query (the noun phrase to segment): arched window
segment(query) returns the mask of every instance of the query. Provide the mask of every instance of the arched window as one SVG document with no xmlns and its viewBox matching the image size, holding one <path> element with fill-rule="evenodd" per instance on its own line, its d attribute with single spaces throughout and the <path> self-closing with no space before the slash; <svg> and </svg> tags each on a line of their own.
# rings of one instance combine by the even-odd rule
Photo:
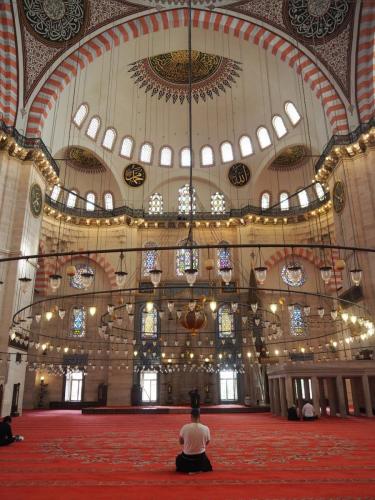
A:
<svg viewBox="0 0 375 500">
<path fill-rule="evenodd" d="M 211 213 L 214 214 L 224 214 L 225 212 L 226 207 L 225 198 L 224 194 L 217 192 L 211 195 Z"/>
<path fill-rule="evenodd" d="M 80 127 L 83 123 L 88 113 L 88 106 L 85 104 L 81 104 L 76 112 L 74 116 L 73 121 L 77 127 Z"/>
<path fill-rule="evenodd" d="M 55 185 L 52 190 L 50 196 L 50 197 L 53 201 L 57 201 L 59 197 L 61 191 L 61 187 L 59 185 Z"/>
<path fill-rule="evenodd" d="M 190 269 L 192 264 L 193 269 L 199 269 L 199 254 L 198 249 L 194 249 L 191 251 L 188 249 L 182 247 L 187 244 L 186 239 L 180 243 L 181 248 L 177 250 L 176 255 L 176 272 L 177 276 L 185 276 L 185 269 Z M 193 242 L 193 246 L 197 243 Z"/>
<path fill-rule="evenodd" d="M 230 142 L 226 141 L 222 143 L 220 147 L 221 155 L 222 162 L 229 162 L 234 160 L 234 156 L 232 144 Z"/>
<path fill-rule="evenodd" d="M 94 269 L 90 266 L 86 264 L 76 264 L 75 267 L 76 271 L 74 275 L 70 278 L 70 286 L 73 288 L 80 289 L 84 289 L 85 287 L 82 281 L 82 276 L 81 278 L 82 273 L 89 273 L 93 275 L 95 275 L 95 273 Z"/>
<path fill-rule="evenodd" d="M 242 157 L 246 157 L 251 155 L 254 153 L 252 144 L 251 140 L 249 136 L 244 135 L 240 137 L 239 144 L 241 155 Z"/>
<path fill-rule="evenodd" d="M 298 191 L 298 196 L 300 207 L 303 208 L 307 207 L 309 205 L 309 201 L 308 196 L 306 190 L 302 189 L 303 190 Z"/>
<path fill-rule="evenodd" d="M 172 150 L 169 146 L 165 146 L 161 148 L 160 153 L 160 165 L 162 166 L 171 167 L 172 165 Z"/>
<path fill-rule="evenodd" d="M 121 145 L 120 155 L 124 157 L 129 159 L 132 157 L 134 145 L 134 141 L 132 137 L 128 136 L 127 136 L 123 138 Z"/>
<path fill-rule="evenodd" d="M 100 118 L 98 117 L 93 117 L 90 121 L 89 125 L 87 129 L 86 133 L 91 139 L 96 140 L 97 136 L 100 126 Z"/>
<path fill-rule="evenodd" d="M 204 166 L 212 166 L 214 163 L 214 155 L 212 147 L 208 145 L 202 147 L 201 152 L 201 165 Z"/>
<path fill-rule="evenodd" d="M 195 214 L 196 208 L 196 194 L 195 189 L 193 186 L 192 201 L 189 192 L 189 185 L 187 184 L 182 187 L 179 190 L 178 204 L 178 208 L 179 214 L 190 214 L 191 207 L 194 215 Z"/>
<path fill-rule="evenodd" d="M 180 153 L 180 163 L 181 167 L 190 167 L 191 163 L 191 153 L 189 148 L 187 147 L 186 147 L 182 149 Z"/>
<path fill-rule="evenodd" d="M 89 192 L 86 196 L 86 211 L 94 211 L 95 209 L 95 195 L 93 192 Z"/>
<path fill-rule="evenodd" d="M 81 306 L 75 306 L 72 310 L 70 336 L 77 338 L 84 337 L 86 332 L 86 312 L 85 307 Z"/>
<path fill-rule="evenodd" d="M 315 187 L 316 194 L 320 201 L 323 201 L 325 197 L 325 193 L 322 184 L 318 182 L 316 182 L 314 187 Z"/>
<path fill-rule="evenodd" d="M 231 310 L 230 305 L 224 304 L 219 307 L 217 316 L 218 320 L 218 334 L 219 338 L 229 338 L 234 337 L 235 331 L 234 326 L 234 316 Z"/>
<path fill-rule="evenodd" d="M 280 200 L 280 208 L 282 211 L 286 211 L 289 210 L 289 195 L 287 192 L 284 192 L 280 193 L 279 202 Z"/>
<path fill-rule="evenodd" d="M 105 133 L 104 136 L 102 144 L 103 147 L 111 151 L 113 148 L 116 138 L 117 134 L 114 128 L 108 128 Z"/>
<path fill-rule="evenodd" d="M 143 253 L 142 258 L 142 272 L 143 276 L 149 276 L 151 270 L 157 268 L 154 266 L 156 266 L 158 254 L 156 250 L 147 250 L 148 247 L 155 247 L 158 245 L 154 242 L 149 242 L 145 244 L 145 248 L 147 248 L 141 253 Z"/>
<path fill-rule="evenodd" d="M 286 135 L 287 134 L 287 130 L 283 120 L 281 116 L 275 115 L 272 120 L 272 124 L 277 136 L 279 139 Z"/>
<path fill-rule="evenodd" d="M 299 336 L 307 334 L 307 326 L 303 314 L 303 310 L 300 304 L 294 304 L 292 308 L 289 309 L 290 319 L 290 334 L 293 336 Z"/>
<path fill-rule="evenodd" d="M 225 268 L 232 267 L 231 258 L 231 252 L 230 248 L 229 248 L 222 247 L 217 249 L 217 267 L 219 275 L 220 273 L 220 269 Z M 222 240 L 219 244 L 227 245 L 228 243 L 229 242 L 223 241 Z"/>
<path fill-rule="evenodd" d="M 158 334 L 158 312 L 155 306 L 153 308 L 149 313 L 144 305 L 141 310 L 141 338 L 146 340 L 147 339 L 153 339 L 157 338 Z"/>
<path fill-rule="evenodd" d="M 270 205 L 270 200 L 271 198 L 270 193 L 266 192 L 264 192 L 261 197 L 261 208 L 262 210 L 266 210 L 269 209 Z"/>
<path fill-rule="evenodd" d="M 285 111 L 292 125 L 295 125 L 300 121 L 301 117 L 295 106 L 292 102 L 286 102 L 285 105 Z"/>
<path fill-rule="evenodd" d="M 74 208 L 76 204 L 77 196 L 77 191 L 73 190 L 71 191 L 70 191 L 68 195 L 66 204 L 67 208 Z"/>
<path fill-rule="evenodd" d="M 149 201 L 149 211 L 148 209 L 149 214 L 163 214 L 163 197 L 160 193 L 155 193 L 150 196 Z"/>
<path fill-rule="evenodd" d="M 108 192 L 104 194 L 104 205 L 106 210 L 113 210 L 114 206 L 113 201 L 113 197 L 112 193 Z"/>
<path fill-rule="evenodd" d="M 152 160 L 153 146 L 149 143 L 145 142 L 147 143 L 143 143 L 140 150 L 140 156 L 139 158 L 141 162 L 148 164 L 150 164 Z"/>
<path fill-rule="evenodd" d="M 272 144 L 270 136 L 268 131 L 266 127 L 262 126 L 257 129 L 257 135 L 259 144 L 261 149 L 264 149 L 268 147 Z"/>
</svg>

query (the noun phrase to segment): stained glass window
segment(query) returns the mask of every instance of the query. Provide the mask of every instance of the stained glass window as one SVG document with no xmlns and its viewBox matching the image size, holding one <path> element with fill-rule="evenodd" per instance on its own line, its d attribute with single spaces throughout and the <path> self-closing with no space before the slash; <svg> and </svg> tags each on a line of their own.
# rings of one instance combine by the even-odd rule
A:
<svg viewBox="0 0 375 500">
<path fill-rule="evenodd" d="M 90 266 L 86 264 L 77 264 L 76 266 L 75 264 L 76 271 L 75 275 L 70 278 L 70 286 L 77 289 L 84 289 L 82 282 L 81 274 L 84 273 L 90 273 L 94 275 L 95 274 L 94 269 Z"/>
<path fill-rule="evenodd" d="M 185 248 L 182 248 L 176 251 L 176 272 L 177 276 L 185 276 L 185 269 L 191 269 L 191 259 L 192 261 L 193 269 L 199 269 L 199 256 L 198 249 L 189 250 Z M 187 243 L 185 239 L 181 244 L 181 246 Z M 191 253 L 192 251 L 192 260 L 191 257 Z M 195 242 L 192 243 L 195 245 Z"/>
<path fill-rule="evenodd" d="M 253 149 L 251 140 L 249 136 L 244 135 L 240 138 L 239 143 L 241 155 L 243 157 L 249 156 L 253 154 Z"/>
<path fill-rule="evenodd" d="M 112 128 L 108 128 L 105 133 L 102 144 L 103 147 L 109 150 L 112 150 L 116 139 L 117 134 L 115 130 Z"/>
<path fill-rule="evenodd" d="M 144 339 L 156 338 L 158 333 L 158 310 L 154 307 L 152 311 L 148 313 L 143 307 L 141 313 L 141 338 Z"/>
<path fill-rule="evenodd" d="M 211 195 L 211 213 L 214 214 L 224 214 L 226 209 L 225 198 L 224 194 L 217 192 Z"/>
<path fill-rule="evenodd" d="M 292 102 L 287 102 L 285 105 L 285 110 L 288 117 L 292 124 L 293 125 L 295 125 L 300 121 L 301 117 L 295 106 Z"/>
<path fill-rule="evenodd" d="M 232 267 L 231 260 L 231 253 L 230 248 L 218 248 L 217 253 L 217 264 L 218 272 L 221 268 Z M 218 244 L 226 244 L 228 243 L 223 241 Z"/>
<path fill-rule="evenodd" d="M 231 310 L 231 307 L 227 304 L 223 304 L 218 310 L 218 333 L 220 338 L 234 337 L 234 316 Z"/>
<path fill-rule="evenodd" d="M 272 144 L 270 136 L 268 131 L 266 127 L 259 127 L 257 131 L 257 135 L 259 144 L 262 150 L 266 148 Z"/>
<path fill-rule="evenodd" d="M 283 192 L 279 194 L 281 195 L 280 196 L 279 200 L 280 204 L 280 208 L 282 211 L 286 211 L 289 210 L 289 196 L 287 192 Z"/>
<path fill-rule="evenodd" d="M 90 122 L 88 127 L 86 133 L 91 139 L 95 140 L 97 136 L 99 130 L 100 124 L 100 119 L 97 117 L 93 117 Z"/>
<path fill-rule="evenodd" d="M 86 328 L 86 309 L 82 306 L 78 307 L 74 306 L 72 310 L 71 332 L 70 332 L 72 337 L 81 337 L 85 336 Z"/>
<path fill-rule="evenodd" d="M 261 200 L 261 206 L 262 210 L 265 210 L 269 208 L 270 206 L 270 193 L 266 192 L 265 191 L 262 195 Z"/>
<path fill-rule="evenodd" d="M 156 264 L 158 255 L 156 250 L 144 250 L 143 253 L 143 259 L 142 263 L 143 271 L 143 276 L 149 276 L 150 272 L 150 270 L 155 269 Z M 149 242 L 145 244 L 145 248 L 150 247 L 155 247 L 158 245 L 157 244 L 153 242 Z"/>
<path fill-rule="evenodd" d="M 163 197 L 160 193 L 155 193 L 150 196 L 149 203 L 149 211 L 148 209 L 149 214 L 163 214 Z"/>
<path fill-rule="evenodd" d="M 279 139 L 283 137 L 283 136 L 287 134 L 287 130 L 283 120 L 281 117 L 277 115 L 273 117 L 272 124 L 277 136 Z"/>
<path fill-rule="evenodd" d="M 213 150 L 211 146 L 203 146 L 201 150 L 201 162 L 202 166 L 212 166 L 214 163 L 214 155 Z"/>
<path fill-rule="evenodd" d="M 104 194 L 104 201 L 105 209 L 108 210 L 113 210 L 113 195 L 109 192 L 108 192 Z"/>
<path fill-rule="evenodd" d="M 229 162 L 234 160 L 233 148 L 231 143 L 227 141 L 222 143 L 220 148 L 221 152 L 222 163 L 223 162 Z"/>
<path fill-rule="evenodd" d="M 140 161 L 144 163 L 149 164 L 151 163 L 152 157 L 153 148 L 151 144 L 149 143 L 145 143 L 141 146 L 140 155 Z"/>
<path fill-rule="evenodd" d="M 132 156 L 133 149 L 134 145 L 134 140 L 129 136 L 128 136 L 123 139 L 120 152 L 120 155 L 126 158 L 130 159 Z"/>
<path fill-rule="evenodd" d="M 303 313 L 302 307 L 298 304 L 294 304 L 293 308 L 290 311 L 290 335 L 296 336 L 305 335 L 307 331 L 306 323 L 304 318 Z"/>
<path fill-rule="evenodd" d="M 79 127 L 81 126 L 87 115 L 88 111 L 88 106 L 85 104 L 81 104 L 78 109 L 73 119 L 74 123 Z"/>
<path fill-rule="evenodd" d="M 295 261 L 292 265 L 301 267 L 301 271 L 300 273 L 296 273 L 290 270 L 288 265 L 284 265 L 281 272 L 281 276 L 284 283 L 292 287 L 299 287 L 303 285 L 306 281 L 306 273 L 303 267 L 300 263 L 296 262 Z M 298 276 L 295 275 L 298 274 Z"/>
<path fill-rule="evenodd" d="M 184 186 L 179 189 L 179 196 L 178 200 L 179 208 L 179 214 L 190 214 L 191 206 L 191 198 L 189 192 L 189 186 L 190 185 L 186 184 Z M 193 214 L 195 214 L 196 206 L 196 192 L 194 187 L 193 186 L 192 206 Z"/>
</svg>

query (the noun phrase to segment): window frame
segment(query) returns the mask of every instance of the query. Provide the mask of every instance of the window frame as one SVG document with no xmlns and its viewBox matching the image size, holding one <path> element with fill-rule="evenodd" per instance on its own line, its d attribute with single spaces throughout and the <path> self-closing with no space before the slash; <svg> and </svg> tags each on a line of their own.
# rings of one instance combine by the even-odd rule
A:
<svg viewBox="0 0 375 500">
<path fill-rule="evenodd" d="M 225 403 L 231 404 L 230 403 L 236 402 L 239 400 L 238 381 L 238 374 L 234 369 L 226 368 L 227 369 L 219 370 L 219 375 L 218 379 L 219 385 L 219 395 L 220 403 L 226 404 Z M 235 398 L 233 399 L 226 398 L 222 398 L 222 393 L 221 388 L 222 384 L 222 380 L 230 380 L 233 382 L 233 386 Z M 220 375 L 224 372 L 229 372 L 233 373 L 232 378 L 225 378 Z"/>
<path fill-rule="evenodd" d="M 214 167 L 215 165 L 215 155 L 214 150 L 212 146 L 208 144 L 204 144 L 200 149 L 200 166 L 203 168 L 207 168 Z M 208 164 L 203 164 L 203 150 L 206 148 L 210 148 L 212 153 L 212 163 Z"/>
<path fill-rule="evenodd" d="M 154 153 L 154 148 L 155 150 L 153 143 L 150 141 L 146 141 L 142 142 L 139 149 L 139 153 L 138 158 L 140 162 L 146 165 L 152 165 L 153 161 Z M 150 159 L 148 162 L 141 159 L 142 151 L 142 150 L 145 145 L 149 145 L 151 148 L 151 152 Z"/>
<path fill-rule="evenodd" d="M 98 138 L 102 125 L 102 121 L 99 115 L 95 115 L 93 116 L 92 116 L 86 129 L 85 134 L 88 138 L 94 142 L 96 142 Z M 88 132 L 90 125 L 93 119 L 98 119 L 99 121 L 99 125 L 94 138 L 89 135 Z"/>
<path fill-rule="evenodd" d="M 105 191 L 103 194 L 103 202 L 104 208 L 106 211 L 110 211 L 114 210 L 115 206 L 114 200 L 114 196 L 112 191 Z M 105 198 L 107 194 L 110 194 L 112 198 L 112 207 L 111 209 L 107 209 L 106 206 Z"/>
<path fill-rule="evenodd" d="M 184 169 L 189 168 L 190 168 L 190 166 L 182 165 L 182 153 L 184 150 L 188 150 L 190 151 L 190 155 L 191 165 L 193 169 L 194 167 L 194 154 L 192 150 L 191 152 L 189 146 L 183 146 L 179 151 L 179 167 Z"/>
<path fill-rule="evenodd" d="M 288 133 L 288 129 L 281 115 L 275 114 L 272 118 L 272 126 L 278 140 L 280 140 L 285 137 Z M 282 122 L 286 132 L 281 135 L 279 135 L 279 134 L 276 127 L 274 123 L 275 119 L 280 119 Z"/>
<path fill-rule="evenodd" d="M 284 102 L 284 110 L 287 117 L 289 121 L 293 128 L 297 126 L 302 120 L 302 116 L 300 112 L 298 111 L 297 107 L 294 103 L 293 101 L 289 100 Z M 294 107 L 299 116 L 299 118 L 297 122 L 295 123 L 293 123 L 287 111 L 287 106 L 288 104 L 292 104 Z"/>
<path fill-rule="evenodd" d="M 302 187 L 297 189 L 297 195 L 299 206 L 299 208 L 308 208 L 310 204 L 310 201 L 306 189 Z M 307 203 L 308 204 L 302 205 L 300 195 L 302 195 L 303 192 L 306 197 Z"/>
<path fill-rule="evenodd" d="M 164 199 L 162 194 L 158 192 L 153 192 L 148 198 L 148 206 L 147 213 L 150 215 L 162 215 L 164 212 Z M 160 212 L 156 212 L 150 211 L 151 199 L 156 195 L 157 195 L 161 197 L 162 211 Z"/>
<path fill-rule="evenodd" d="M 222 215 L 226 213 L 227 203 L 226 197 L 223 192 L 217 191 L 213 193 L 211 193 L 210 198 L 210 204 L 211 214 L 214 215 Z M 224 211 L 220 212 L 214 212 L 213 209 L 213 197 L 217 195 L 220 195 L 222 198 L 224 205 Z"/>
<path fill-rule="evenodd" d="M 282 191 L 280 191 L 278 199 L 279 199 L 279 201 L 280 211 L 285 212 L 289 211 L 290 209 L 290 196 L 288 192 L 284 190 Z M 288 206 L 288 208 L 282 208 L 282 203 L 281 196 L 282 194 L 286 194 L 287 196 L 286 200 L 283 200 L 287 202 Z"/>
<path fill-rule="evenodd" d="M 259 148 L 260 146 L 261 151 L 265 151 L 267 149 L 272 146 L 272 139 L 270 134 L 266 126 L 264 125 L 259 125 L 261 126 L 257 127 L 256 132 L 258 142 Z M 261 145 L 261 142 L 259 138 L 259 131 L 261 130 L 263 129 L 267 132 L 270 143 L 268 145 L 264 146 Z"/>
<path fill-rule="evenodd" d="M 97 193 L 92 190 L 89 191 L 85 193 L 85 211 L 88 212 L 92 212 L 96 210 L 96 206 L 98 198 Z M 87 199 L 87 197 L 89 194 L 93 194 L 94 196 L 94 200 L 93 202 L 89 202 Z M 87 209 L 87 204 L 89 203 L 93 204 L 93 209 Z"/>
<path fill-rule="evenodd" d="M 219 147 L 221 163 L 225 164 L 235 161 L 235 157 L 233 144 L 228 140 L 226 140 L 221 142 Z M 232 158 L 228 160 L 224 160 L 223 157 L 222 148 L 224 144 L 229 144 L 231 147 L 232 154 Z"/>
<path fill-rule="evenodd" d="M 261 210 L 266 210 L 270 209 L 271 205 L 272 195 L 270 191 L 265 190 L 261 192 L 260 199 L 260 206 Z M 268 206 L 267 208 L 263 208 L 262 204 L 263 196 L 265 195 L 267 194 L 269 198 L 268 202 Z"/>
<path fill-rule="evenodd" d="M 59 198 L 61 194 L 62 190 L 61 186 L 59 184 L 55 184 L 50 192 L 50 197 L 53 202 L 58 202 Z M 59 189 L 57 197 L 54 199 L 52 196 L 53 193 L 55 189 Z"/>
<path fill-rule="evenodd" d="M 165 144 L 161 146 L 159 150 L 159 166 L 163 168 L 173 168 L 174 160 L 174 151 L 172 147 L 169 145 Z M 165 149 L 168 148 L 171 152 L 171 161 L 170 165 L 163 165 L 161 162 L 161 157 L 163 149 Z"/>
<path fill-rule="evenodd" d="M 250 136 L 246 134 L 242 134 L 239 138 L 238 143 L 238 145 L 240 153 L 241 158 L 244 158 L 249 157 L 255 154 L 253 143 Z M 250 142 L 252 152 L 246 155 L 243 155 L 241 145 L 241 140 L 244 138 L 248 138 Z"/>
<path fill-rule="evenodd" d="M 135 142 L 134 138 L 130 135 L 126 135 L 122 137 L 120 142 L 119 155 L 120 157 L 128 159 L 132 159 L 134 153 L 135 147 Z M 132 143 L 130 154 L 131 155 L 127 156 L 121 153 L 123 143 L 125 139 L 131 139 Z"/>
<path fill-rule="evenodd" d="M 108 151 L 112 152 L 113 151 L 117 140 L 118 134 L 117 130 L 112 126 L 110 126 L 105 129 L 103 137 L 101 144 L 102 147 Z M 104 143 L 105 137 L 108 131 L 113 131 L 114 135 L 114 138 L 111 147 L 107 147 Z"/>
<path fill-rule="evenodd" d="M 89 106 L 87 102 L 82 102 L 78 107 L 72 118 L 72 122 L 77 129 L 81 129 L 83 127 L 84 123 L 87 119 L 89 115 L 90 110 Z M 80 125 L 78 125 L 75 121 L 75 117 L 81 107 L 82 106 L 86 106 L 87 111 Z"/>
<path fill-rule="evenodd" d="M 80 200 L 77 195 L 79 195 L 79 190 L 75 188 L 71 188 L 73 189 L 69 189 L 69 191 L 67 194 L 66 200 L 65 203 L 66 208 L 70 209 L 74 209 L 77 208 L 77 201 L 79 201 Z M 75 201 L 73 206 L 69 206 L 68 204 L 69 196 L 73 194 L 74 193 L 75 195 Z"/>
</svg>

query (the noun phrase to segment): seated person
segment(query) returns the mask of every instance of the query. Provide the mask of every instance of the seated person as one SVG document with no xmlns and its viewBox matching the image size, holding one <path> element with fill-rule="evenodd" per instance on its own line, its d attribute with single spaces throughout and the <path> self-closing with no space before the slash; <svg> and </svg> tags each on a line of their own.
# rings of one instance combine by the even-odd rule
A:
<svg viewBox="0 0 375 500">
<path fill-rule="evenodd" d="M 297 406 L 293 405 L 292 406 L 288 408 L 288 420 L 293 421 L 298 421 L 300 420 L 298 416 L 296 407 Z"/>
<path fill-rule="evenodd" d="M 11 418 L 10 416 L 6 416 L 0 424 L 0 446 L 5 446 L 10 444 L 17 440 L 21 440 L 24 439 L 19 436 L 13 436 L 12 431 L 10 424 L 11 422 Z"/>
<path fill-rule="evenodd" d="M 302 417 L 304 421 L 311 421 L 317 419 L 317 415 L 316 417 L 315 412 L 313 405 L 312 406 L 311 401 L 306 401 L 303 407 L 302 408 Z"/>
<path fill-rule="evenodd" d="M 210 432 L 208 427 L 200 423 L 200 410 L 194 407 L 191 412 L 191 423 L 184 425 L 180 431 L 179 441 L 183 448 L 183 452 L 176 457 L 176 471 L 179 472 L 191 473 L 212 471 L 212 466 L 205 452 L 206 447 L 210 441 Z"/>
</svg>

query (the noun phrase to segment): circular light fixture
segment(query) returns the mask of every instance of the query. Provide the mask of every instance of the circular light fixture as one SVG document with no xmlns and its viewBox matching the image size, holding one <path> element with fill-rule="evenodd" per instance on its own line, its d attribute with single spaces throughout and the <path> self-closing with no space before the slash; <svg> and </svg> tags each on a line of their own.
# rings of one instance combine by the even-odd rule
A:
<svg viewBox="0 0 375 500">
<path fill-rule="evenodd" d="M 73 265 L 69 265 L 68 267 L 67 265 L 66 272 L 67 276 L 71 277 L 75 276 L 75 275 L 77 271 L 76 267 Z"/>
<path fill-rule="evenodd" d="M 300 265 L 296 264 L 292 264 L 292 265 L 287 266 L 287 273 L 289 277 L 292 282 L 296 283 L 301 281 L 303 277 L 302 272 L 302 268 Z"/>
<path fill-rule="evenodd" d="M 168 301 L 167 306 L 170 313 L 172 313 L 174 309 L 174 305 L 175 305 L 173 301 Z"/>
<path fill-rule="evenodd" d="M 97 308 L 95 306 L 91 306 L 90 308 L 89 306 L 89 314 L 92 316 L 94 316 L 96 313 Z"/>
<path fill-rule="evenodd" d="M 46 320 L 49 321 L 52 319 L 53 315 L 54 314 L 50 311 L 47 311 L 45 315 Z"/>
<path fill-rule="evenodd" d="M 90 288 L 92 286 L 94 279 L 94 275 L 93 273 L 89 271 L 86 271 L 81 273 L 81 278 L 82 286 L 86 289 Z"/>
<path fill-rule="evenodd" d="M 153 269 L 149 271 L 150 277 L 152 283 L 155 288 L 159 285 L 161 280 L 162 270 L 158 269 Z"/>
<path fill-rule="evenodd" d="M 65 309 L 60 309 L 59 307 L 58 312 L 58 314 L 61 320 L 62 319 L 65 317 L 66 311 Z"/>
<path fill-rule="evenodd" d="M 215 312 L 217 308 L 217 303 L 215 299 L 211 299 L 211 302 L 210 300 L 209 305 L 211 312 Z"/>
<path fill-rule="evenodd" d="M 121 271 L 117 271 L 113 274 L 115 274 L 116 284 L 118 288 L 120 288 L 124 287 L 128 273 L 125 271 L 119 270 Z"/>
<path fill-rule="evenodd" d="M 326 285 L 329 284 L 330 278 L 331 280 L 333 270 L 332 266 L 321 266 L 320 269 L 321 276 L 323 280 Z"/>
<path fill-rule="evenodd" d="M 320 306 L 321 307 L 318 307 L 317 311 L 320 318 L 323 318 L 325 312 L 324 307 Z"/>
<path fill-rule="evenodd" d="M 345 312 L 344 311 L 341 315 L 342 320 L 345 322 L 347 322 L 349 317 L 349 314 Z"/>
<path fill-rule="evenodd" d="M 50 287 L 54 290 L 56 290 L 60 287 L 62 279 L 62 276 L 58 274 L 51 274 L 49 277 L 49 283 Z"/>
<path fill-rule="evenodd" d="M 278 308 L 278 305 L 275 303 L 271 303 L 270 306 L 270 311 L 274 314 L 275 314 Z"/>
<path fill-rule="evenodd" d="M 146 305 L 145 308 L 147 313 L 151 313 L 153 311 L 154 305 L 152 301 L 148 301 L 147 303 L 146 301 Z"/>
<path fill-rule="evenodd" d="M 41 319 L 42 315 L 39 313 L 37 314 L 35 314 L 35 319 L 37 323 L 39 323 Z"/>
<path fill-rule="evenodd" d="M 362 278 L 362 269 L 358 268 L 357 268 L 350 270 L 350 275 L 352 280 L 355 285 L 355 286 L 359 286 Z"/>
<path fill-rule="evenodd" d="M 259 284 L 263 285 L 266 279 L 267 275 L 267 267 L 261 266 L 254 268 L 254 270 L 256 279 Z"/>
<path fill-rule="evenodd" d="M 21 284 L 21 290 L 24 294 L 27 291 L 29 287 L 32 280 L 32 279 L 25 276 L 25 277 L 18 278 Z"/>
<path fill-rule="evenodd" d="M 334 309 L 335 310 L 332 310 L 330 314 L 331 314 L 332 321 L 333 320 L 335 321 L 336 320 L 338 315 L 338 311 Z"/>
<path fill-rule="evenodd" d="M 233 268 L 229 266 L 225 266 L 227 267 L 221 267 L 220 269 L 220 273 L 225 285 L 229 285 L 230 282 L 232 277 L 232 270 Z"/>
</svg>

